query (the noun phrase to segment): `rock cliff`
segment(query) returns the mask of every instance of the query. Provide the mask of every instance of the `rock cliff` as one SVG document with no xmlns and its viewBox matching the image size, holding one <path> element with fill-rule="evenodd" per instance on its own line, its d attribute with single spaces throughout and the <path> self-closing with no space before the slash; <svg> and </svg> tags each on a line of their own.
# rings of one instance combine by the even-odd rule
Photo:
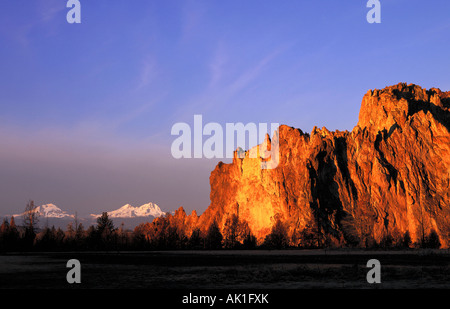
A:
<svg viewBox="0 0 450 309">
<path fill-rule="evenodd" d="M 351 132 L 330 131 L 325 128 L 314 128 L 310 134 L 285 125 L 279 126 L 279 166 L 274 169 L 261 170 L 261 159 L 249 157 L 250 149 L 242 159 L 235 156 L 231 164 L 219 163 L 210 176 L 211 194 L 211 204 L 199 218 L 197 224 L 204 230 L 215 220 L 222 228 L 227 219 L 234 214 L 247 222 L 251 230 L 260 242 L 268 235 L 277 220 L 281 221 L 287 229 L 291 246 L 313 239 L 322 245 L 333 244 L 338 246 L 351 244 L 363 246 L 388 239 L 399 240 L 408 232 L 413 242 L 421 242 L 433 229 L 438 235 L 443 247 L 449 247 L 450 230 L 450 92 L 443 92 L 434 88 L 427 90 L 415 85 L 401 83 L 381 90 L 370 90 L 363 97 L 358 123 Z"/>
</svg>

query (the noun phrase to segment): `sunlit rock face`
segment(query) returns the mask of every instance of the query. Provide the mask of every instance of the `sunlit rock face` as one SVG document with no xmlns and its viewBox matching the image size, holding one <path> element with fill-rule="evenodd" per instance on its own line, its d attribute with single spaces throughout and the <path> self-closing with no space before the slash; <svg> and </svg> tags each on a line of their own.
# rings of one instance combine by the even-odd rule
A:
<svg viewBox="0 0 450 309">
<path fill-rule="evenodd" d="M 399 240 L 408 232 L 413 242 L 419 242 L 433 230 L 438 234 L 443 247 L 448 247 L 450 230 L 450 92 L 442 92 L 438 89 L 427 90 L 415 85 L 407 85 L 402 83 L 382 90 L 370 90 L 363 98 L 358 123 L 351 132 L 329 131 L 325 128 L 313 128 L 311 135 L 285 125 L 279 126 L 279 166 L 274 169 L 261 169 L 261 159 L 249 157 L 250 149 L 242 160 L 236 156 L 231 164 L 219 163 L 210 176 L 211 191 L 210 195 L 211 203 L 207 210 L 200 216 L 198 224 L 204 230 L 215 220 L 223 227 L 227 218 L 234 214 L 247 222 L 254 235 L 261 242 L 271 230 L 277 219 L 281 220 L 287 228 L 291 245 L 302 245 L 307 235 L 316 240 L 318 244 L 343 246 L 350 244 L 364 246 L 374 242 L 380 243 L 385 239 Z"/>
</svg>

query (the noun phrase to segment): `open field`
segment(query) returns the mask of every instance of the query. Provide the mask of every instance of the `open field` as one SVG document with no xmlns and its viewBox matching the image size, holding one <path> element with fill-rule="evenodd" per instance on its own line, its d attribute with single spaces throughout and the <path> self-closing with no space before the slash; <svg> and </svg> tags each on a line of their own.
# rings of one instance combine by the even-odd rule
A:
<svg viewBox="0 0 450 309">
<path fill-rule="evenodd" d="M 376 251 L 350 250 L 295 250 L 273 251 L 256 250 L 254 251 L 169 251 L 147 252 L 87 252 L 10 254 L 0 256 L 0 288 L 67 288 L 184 289 L 201 289 L 205 288 L 224 289 L 282 289 L 337 288 L 397 288 L 401 289 L 450 288 L 450 254 L 448 250 Z M 81 284 L 71 285 L 66 282 L 67 267 L 66 262 L 70 259 L 78 259 L 81 264 Z M 369 284 L 366 280 L 367 272 L 371 269 L 366 266 L 368 259 L 378 259 L 381 264 L 381 284 Z"/>
</svg>

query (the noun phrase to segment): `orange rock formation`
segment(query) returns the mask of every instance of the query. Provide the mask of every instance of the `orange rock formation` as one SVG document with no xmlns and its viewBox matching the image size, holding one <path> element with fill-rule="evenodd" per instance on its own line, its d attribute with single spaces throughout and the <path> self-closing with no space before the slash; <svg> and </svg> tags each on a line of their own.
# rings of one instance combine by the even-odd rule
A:
<svg viewBox="0 0 450 309">
<path fill-rule="evenodd" d="M 227 218 L 234 214 L 238 215 L 240 220 L 246 220 L 254 235 L 261 241 L 268 234 L 277 219 L 281 220 L 287 228 L 291 245 L 301 244 L 303 232 L 307 231 L 320 235 L 320 241 L 343 245 L 350 243 L 362 245 L 371 241 L 379 242 L 388 236 L 398 240 L 408 231 L 413 242 L 418 242 L 433 230 L 438 234 L 443 247 L 449 247 L 450 230 L 450 92 L 442 92 L 438 89 L 423 89 L 418 86 L 401 83 L 384 89 L 367 91 L 363 99 L 357 126 L 350 132 L 331 132 L 324 128 L 314 128 L 311 134 L 283 125 L 279 127 L 279 165 L 275 170 L 261 170 L 261 159 L 250 158 L 248 150 L 244 159 L 235 157 L 231 164 L 219 163 L 210 176 L 211 191 L 210 196 L 211 204 L 198 220 L 188 219 L 204 230 L 215 220 L 222 228 Z"/>
</svg>

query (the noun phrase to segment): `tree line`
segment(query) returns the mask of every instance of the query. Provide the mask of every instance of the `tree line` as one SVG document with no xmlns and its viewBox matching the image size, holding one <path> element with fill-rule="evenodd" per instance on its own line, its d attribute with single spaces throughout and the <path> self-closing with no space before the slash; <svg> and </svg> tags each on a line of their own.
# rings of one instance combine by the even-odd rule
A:
<svg viewBox="0 0 450 309">
<path fill-rule="evenodd" d="M 197 227 L 192 230 L 188 229 L 182 221 L 169 214 L 155 219 L 151 222 L 141 223 L 132 230 L 125 229 L 123 223 L 119 227 L 115 226 L 113 220 L 109 217 L 107 212 L 103 212 L 101 216 L 97 218 L 95 225 L 91 225 L 87 229 L 76 219 L 67 225 L 66 229 L 51 227 L 38 228 L 39 218 L 34 201 L 29 201 L 22 216 L 22 225 L 17 225 L 15 217 L 5 218 L 0 227 L 0 252 L 23 251 L 64 251 L 87 250 L 162 250 L 185 249 L 220 249 L 224 248 L 235 249 L 256 248 L 256 237 L 252 235 L 247 223 L 241 221 L 235 216 L 228 219 L 222 231 L 216 221 L 212 222 L 205 231 Z"/>
<path fill-rule="evenodd" d="M 47 226 L 38 230 L 38 217 L 32 200 L 27 205 L 22 218 L 22 226 L 17 226 L 15 217 L 4 219 L 0 227 L 0 252 L 23 251 L 61 251 L 94 250 L 174 250 L 178 249 L 193 250 L 242 249 L 268 249 L 305 248 L 324 248 L 333 247 L 332 243 L 321 230 L 313 227 L 307 228 L 299 233 L 294 233 L 289 237 L 287 227 L 281 220 L 277 219 L 271 230 L 262 243 L 258 243 L 247 222 L 234 215 L 228 218 L 221 229 L 215 220 L 205 229 L 187 226 L 184 221 L 170 214 L 155 219 L 151 222 L 141 223 L 132 230 L 125 229 L 123 223 L 117 228 L 106 211 L 96 219 L 96 225 L 91 225 L 86 229 L 76 219 L 67 226 L 66 230 Z M 413 243 L 408 232 L 396 239 L 387 234 L 379 243 L 372 241 L 370 245 L 355 242 L 352 246 L 359 247 L 382 248 L 386 249 L 418 247 L 423 248 L 437 248 L 441 246 L 438 234 L 433 230 L 420 243 Z"/>
<path fill-rule="evenodd" d="M 9 220 L 5 218 L 0 227 L 0 252 L 27 251 L 46 251 L 111 250 L 164 250 L 187 249 L 201 250 L 203 249 L 214 250 L 226 248 L 233 249 L 249 249 L 256 248 L 256 238 L 250 233 L 246 234 L 232 226 L 226 228 L 222 233 L 216 221 L 212 223 L 205 232 L 196 227 L 189 236 L 174 225 L 170 224 L 170 214 L 156 219 L 151 222 L 143 223 L 135 227 L 133 231 L 124 229 L 123 223 L 120 227 L 116 227 L 105 211 L 97 220 L 96 225 L 92 225 L 85 229 L 81 223 L 69 223 L 66 229 L 51 227 L 46 227 L 39 229 L 31 225 L 16 226 L 14 216 Z"/>
</svg>

